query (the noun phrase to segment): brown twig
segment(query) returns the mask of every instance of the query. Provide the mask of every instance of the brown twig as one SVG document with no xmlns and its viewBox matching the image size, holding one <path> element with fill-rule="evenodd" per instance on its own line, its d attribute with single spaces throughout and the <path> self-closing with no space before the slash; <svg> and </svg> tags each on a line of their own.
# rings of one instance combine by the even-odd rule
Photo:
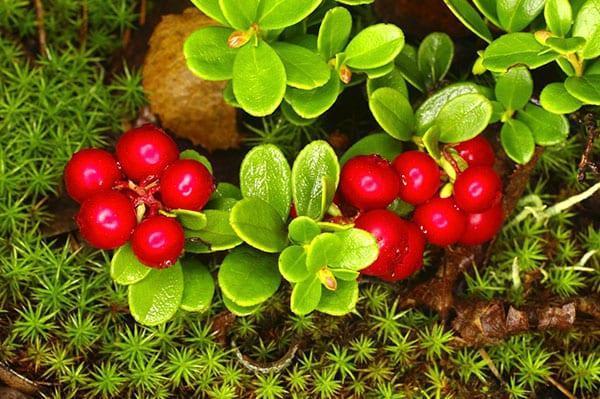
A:
<svg viewBox="0 0 600 399">
<path fill-rule="evenodd" d="M 255 373 L 267 374 L 268 373 L 279 373 L 290 365 L 299 347 L 298 343 L 293 344 L 283 356 L 283 357 L 276 361 L 263 365 L 259 364 L 242 354 L 235 342 L 232 339 L 231 345 L 237 358 L 242 364 L 245 367 L 249 370 Z"/>
<path fill-rule="evenodd" d="M 82 48 L 85 47 L 87 40 L 89 26 L 89 13 L 88 4 L 87 0 L 83 0 L 82 3 L 82 25 L 81 25 L 79 37 L 80 37 L 80 44 Z"/>
<path fill-rule="evenodd" d="M 36 24 L 38 32 L 38 39 L 39 49 L 41 53 L 45 55 L 48 54 L 47 45 L 47 41 L 45 28 L 44 21 L 44 10 L 42 0 L 34 0 L 35 5 L 36 17 Z"/>
<path fill-rule="evenodd" d="M 140 9 L 139 21 L 139 25 L 142 26 L 144 25 L 146 21 L 147 7 L 147 0 L 141 0 Z"/>
<path fill-rule="evenodd" d="M 548 376 L 547 379 L 550 383 L 556 387 L 562 393 L 568 398 L 571 399 L 578 399 L 573 395 L 559 382 L 550 376 Z"/>
<path fill-rule="evenodd" d="M 578 167 L 578 179 L 581 183 L 585 178 L 586 170 L 588 169 L 592 170 L 596 174 L 600 173 L 599 167 L 591 159 L 590 160 L 594 142 L 600 134 L 600 130 L 596 122 L 596 119 L 593 113 L 588 113 L 578 122 L 582 123 L 584 128 L 587 133 L 587 142 Z"/>
<path fill-rule="evenodd" d="M 39 391 L 39 387 L 36 383 L 17 373 L 4 364 L 5 363 L 0 362 L 0 380 L 9 387 L 29 395 L 35 395 Z"/>
</svg>

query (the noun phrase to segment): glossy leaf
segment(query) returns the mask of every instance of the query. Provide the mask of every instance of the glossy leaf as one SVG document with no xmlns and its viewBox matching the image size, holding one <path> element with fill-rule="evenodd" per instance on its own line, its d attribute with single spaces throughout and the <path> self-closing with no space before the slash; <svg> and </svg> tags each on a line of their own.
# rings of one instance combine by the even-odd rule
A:
<svg viewBox="0 0 600 399">
<path fill-rule="evenodd" d="M 373 235 L 363 230 L 355 228 L 334 234 L 341 240 L 342 245 L 338 256 L 328 265 L 336 268 L 347 269 L 355 271 L 359 271 L 371 265 L 377 258 L 379 254 L 379 250 L 377 242 Z"/>
<path fill-rule="evenodd" d="M 401 29 L 392 24 L 376 24 L 366 28 L 356 35 L 350 42 L 346 48 L 346 65 L 352 68 L 361 69 L 370 69 L 379 67 L 387 64 L 393 61 L 400 52 L 404 44 L 404 35 Z"/>
<path fill-rule="evenodd" d="M 287 220 L 289 214 L 291 202 L 291 170 L 288 162 L 284 155 L 279 148 L 274 145 L 268 144 L 255 147 L 245 156 L 240 168 L 240 186 L 242 194 L 246 198 L 257 198 L 266 202 L 274 208 L 279 214 L 282 220 Z"/>
<path fill-rule="evenodd" d="M 196 151 L 191 149 L 187 149 L 189 150 L 185 150 L 180 153 L 180 159 L 189 159 L 197 161 L 201 163 L 208 169 L 211 174 L 213 173 L 213 169 L 212 165 L 208 159 L 208 158 L 200 154 Z"/>
<path fill-rule="evenodd" d="M 320 26 L 318 37 L 318 52 L 327 60 L 333 58 L 336 54 L 343 51 L 348 41 L 352 27 L 352 17 L 349 11 L 343 7 L 336 7 L 327 11 Z"/>
<path fill-rule="evenodd" d="M 341 254 L 341 250 L 345 246 L 340 237 L 332 233 L 323 233 L 316 237 L 315 237 L 308 248 L 307 253 L 306 265 L 309 273 L 315 273 L 319 270 L 333 264 Z"/>
<path fill-rule="evenodd" d="M 303 281 L 309 277 L 310 273 L 307 268 L 306 263 L 307 254 L 304 247 L 297 245 L 287 247 L 280 255 L 278 263 L 279 265 L 279 270 L 282 276 L 289 282 L 296 283 Z"/>
<path fill-rule="evenodd" d="M 287 101 L 283 101 L 281 105 L 281 111 L 282 115 L 287 121 L 296 126 L 309 126 L 316 122 L 316 118 L 309 118 L 311 119 L 304 118 L 297 113 Z"/>
<path fill-rule="evenodd" d="M 209 26 L 200 29 L 192 33 L 185 42 L 183 49 L 188 68 L 195 74 L 201 78 L 207 80 L 227 80 L 233 78 L 233 72 L 234 62 L 239 50 L 230 48 L 227 43 L 229 36 L 233 33 L 232 29 L 223 27 Z"/>
<path fill-rule="evenodd" d="M 490 44 L 485 51 L 483 57 L 483 65 L 488 69 L 494 72 L 504 72 L 515 65 L 522 64 L 527 66 L 531 69 L 537 68 L 551 62 L 558 57 L 558 53 L 545 51 L 547 49 L 535 39 L 534 35 L 530 33 L 519 32 L 507 34 L 502 36 Z"/>
<path fill-rule="evenodd" d="M 447 143 L 456 143 L 466 141 L 476 136 L 480 133 L 487 127 L 492 115 L 492 105 L 486 97 L 480 94 L 464 94 L 451 100 L 442 107 L 435 122 L 440 130 L 440 141 Z"/>
<path fill-rule="evenodd" d="M 259 0 L 219 0 L 219 5 L 223 14 L 229 23 L 229 25 L 236 29 L 244 31 L 249 29 L 252 24 L 256 22 L 261 1 Z"/>
<path fill-rule="evenodd" d="M 240 188 L 230 183 L 225 182 L 221 182 L 217 184 L 216 189 L 211 198 L 211 200 L 219 198 L 227 198 L 238 199 L 238 200 L 243 198 Z"/>
<path fill-rule="evenodd" d="M 287 85 L 299 89 L 308 90 L 323 86 L 327 83 L 330 77 L 330 69 L 319 55 L 303 47 L 296 45 L 283 42 L 275 42 L 272 46 L 279 56 L 284 65 L 287 78 Z"/>
<path fill-rule="evenodd" d="M 228 25 L 228 22 L 224 16 L 222 12 L 219 4 L 219 0 L 191 0 L 192 3 L 203 13 L 214 20 L 221 23 L 223 25 Z"/>
<path fill-rule="evenodd" d="M 321 220 L 327 209 L 331 203 L 339 182 L 340 167 L 336 154 L 329 144 L 323 141 L 315 141 L 308 145 L 300 152 L 295 161 L 292 170 L 292 195 L 298 216 L 307 216 L 315 220 Z"/>
<path fill-rule="evenodd" d="M 202 264 L 198 261 L 193 259 L 185 258 L 181 260 L 183 275 L 184 287 L 181 305 L 181 309 L 191 312 L 203 312 L 209 309 L 213 298 L 215 287 L 213 278 L 207 267 Z"/>
<path fill-rule="evenodd" d="M 436 32 L 428 35 L 421 43 L 418 50 L 418 62 L 419 68 L 429 85 L 432 85 L 443 79 L 449 70 L 454 56 L 454 44 L 452 40 L 446 33 Z"/>
<path fill-rule="evenodd" d="M 541 13 L 544 7 L 545 0 L 497 0 L 497 11 L 498 19 L 502 27 L 508 32 L 515 32 L 523 30 L 526 27 Z"/>
<path fill-rule="evenodd" d="M 399 92 L 393 89 L 384 87 L 376 90 L 369 99 L 369 107 L 375 118 L 381 127 L 389 134 L 396 139 L 406 141 L 410 140 L 414 131 L 415 121 L 413 110 L 407 98 Z"/>
<path fill-rule="evenodd" d="M 358 141 L 348 149 L 340 159 L 340 164 L 343 165 L 352 158 L 359 155 L 364 155 L 377 154 L 391 161 L 402 152 L 403 147 L 402 142 L 393 138 L 386 133 L 379 133 L 366 136 Z"/>
<path fill-rule="evenodd" d="M 178 262 L 171 267 L 162 270 L 152 269 L 146 278 L 139 282 L 130 286 L 128 294 L 128 299 L 130 311 L 135 320 L 140 323 L 149 326 L 153 326 L 165 323 L 174 316 L 181 304 L 184 288 L 184 279 L 181 264 Z"/>
<path fill-rule="evenodd" d="M 321 4 L 322 0 L 298 0 L 294 1 L 284 0 L 262 0 L 261 9 L 259 19 L 259 25 L 262 29 L 271 30 L 285 28 L 294 25 L 307 17 Z"/>
<path fill-rule="evenodd" d="M 265 252 L 272 253 L 281 252 L 286 246 L 288 241 L 285 223 L 278 211 L 266 202 L 258 198 L 245 198 L 237 203 L 231 211 L 230 220 L 231 226 L 238 236 L 251 246 Z"/>
<path fill-rule="evenodd" d="M 474 33 L 481 38 L 489 43 L 493 39 L 490 31 L 485 22 L 469 2 L 465 0 L 444 0 L 444 2 L 461 22 Z"/>
<path fill-rule="evenodd" d="M 176 215 L 178 220 L 182 225 L 185 229 L 192 230 L 201 230 L 205 228 L 207 224 L 207 218 L 205 214 L 201 212 L 194 211 L 183 209 L 178 209 L 170 211 Z"/>
<path fill-rule="evenodd" d="M 241 317 L 250 315 L 256 312 L 260 308 L 260 304 L 252 306 L 246 306 L 248 307 L 238 305 L 229 298 L 227 296 L 223 295 L 222 299 L 225 306 L 230 312 L 237 316 Z"/>
<path fill-rule="evenodd" d="M 374 2 L 376 0 L 335 0 L 339 3 L 355 6 L 358 5 L 370 4 Z"/>
<path fill-rule="evenodd" d="M 278 55 L 266 42 L 261 40 L 256 46 L 249 44 L 242 47 L 237 54 L 233 67 L 233 89 L 236 99 L 245 111 L 254 116 L 265 116 L 274 112 L 281 102 L 284 96 L 286 87 L 286 75 L 284 66 Z"/>
<path fill-rule="evenodd" d="M 529 101 L 533 93 L 533 81 L 529 71 L 526 67 L 520 66 L 512 68 L 498 77 L 495 88 L 496 99 L 508 110 L 517 110 L 523 108 Z"/>
<path fill-rule="evenodd" d="M 517 120 L 511 119 L 504 123 L 501 130 L 501 142 L 504 149 L 508 156 L 514 161 L 521 164 L 527 163 L 533 156 L 535 149 L 535 143 L 532 132 L 526 124 Z"/>
<path fill-rule="evenodd" d="M 544 109 L 556 114 L 566 114 L 574 112 L 584 104 L 567 92 L 564 83 L 556 82 L 558 83 L 552 83 L 546 86 L 542 91 L 540 97 L 540 102 Z"/>
<path fill-rule="evenodd" d="M 582 53 L 584 59 L 592 59 L 600 56 L 600 0 L 587 0 L 582 6 L 577 15 L 575 21 L 573 28 L 572 36 L 578 36 L 586 39 L 587 43 Z"/>
<path fill-rule="evenodd" d="M 303 90 L 292 88 L 288 88 L 284 98 L 292 107 L 297 114 L 304 118 L 309 119 L 315 118 L 321 115 L 331 108 L 337 99 L 340 92 L 341 83 L 334 70 L 330 70 L 330 80 L 323 86 L 312 90 Z"/>
<path fill-rule="evenodd" d="M 354 69 L 355 72 L 364 73 L 371 79 L 375 79 L 380 78 L 387 75 L 393 71 L 395 67 L 395 66 L 394 62 L 391 62 L 387 64 L 377 68 L 371 69 Z"/>
<path fill-rule="evenodd" d="M 110 267 L 110 274 L 113 280 L 119 284 L 127 285 L 134 284 L 146 278 L 152 269 L 146 266 L 139 261 L 133 252 L 131 245 L 128 243 L 116 250 L 111 260 Z"/>
<path fill-rule="evenodd" d="M 320 301 L 316 309 L 320 312 L 334 316 L 341 316 L 352 312 L 355 308 L 358 301 L 359 290 L 357 281 L 349 281 L 339 280 L 336 291 L 323 290 Z"/>
<path fill-rule="evenodd" d="M 565 80 L 565 89 L 573 96 L 585 104 L 600 105 L 600 74 L 596 75 L 585 75 L 581 77 L 570 77 Z"/>
<path fill-rule="evenodd" d="M 396 66 L 402 75 L 409 83 L 423 93 L 425 90 L 424 78 L 419 69 L 416 50 L 411 45 L 405 45 L 400 54 L 396 57 L 395 62 Z"/>
<path fill-rule="evenodd" d="M 570 30 L 573 23 L 573 15 L 570 0 L 546 0 L 544 12 L 545 20 L 549 30 L 556 35 L 563 38 Z"/>
<path fill-rule="evenodd" d="M 249 307 L 257 305 L 263 302 L 269 298 L 276 292 L 279 287 L 281 279 L 279 274 L 276 256 L 259 252 L 247 247 L 241 247 L 233 250 L 227 255 L 219 269 L 218 276 L 219 285 L 225 296 L 233 301 L 237 305 L 245 307 Z"/>
<path fill-rule="evenodd" d="M 537 144 L 544 146 L 554 145 L 563 142 L 568 137 L 569 131 L 569 124 L 567 118 L 561 115 L 554 114 L 534 104 L 530 104 L 523 110 L 518 112 L 517 119 L 525 123 L 530 129 Z"/>
<path fill-rule="evenodd" d="M 300 315 L 305 315 L 315 310 L 320 303 L 322 292 L 322 286 L 320 281 L 316 275 L 314 275 L 295 285 L 292 291 L 290 302 L 290 307 L 293 313 Z"/>
<path fill-rule="evenodd" d="M 407 85 L 402 73 L 397 67 L 394 67 L 391 72 L 381 77 L 375 78 L 369 78 L 367 81 L 367 93 L 370 98 L 373 92 L 379 88 L 388 87 L 396 90 L 408 98 L 409 96 Z"/>
<path fill-rule="evenodd" d="M 546 40 L 545 44 L 550 48 L 560 54 L 567 55 L 573 53 L 578 52 L 585 47 L 586 43 L 586 39 L 581 37 L 563 38 L 555 37 L 551 37 Z"/>
<path fill-rule="evenodd" d="M 230 212 L 223 210 L 218 210 L 208 209 L 203 212 L 207 218 L 207 224 L 201 231 L 194 231 L 188 230 L 185 232 L 186 236 L 186 251 L 194 253 L 207 253 L 225 250 L 233 248 L 242 243 L 242 241 L 231 227 L 229 222 Z"/>
<path fill-rule="evenodd" d="M 299 216 L 291 221 L 288 227 L 288 233 L 290 240 L 299 244 L 309 244 L 321 231 L 319 225 L 312 219 L 308 217 L 304 216 Z"/>
<path fill-rule="evenodd" d="M 352 281 L 356 280 L 360 275 L 360 272 L 347 269 L 330 269 L 334 276 L 337 280 Z"/>
<path fill-rule="evenodd" d="M 491 22 L 498 27 L 500 27 L 500 24 L 498 20 L 497 9 L 496 5 L 497 1 L 495 0 L 473 0 L 473 2 L 479 11 Z"/>
</svg>

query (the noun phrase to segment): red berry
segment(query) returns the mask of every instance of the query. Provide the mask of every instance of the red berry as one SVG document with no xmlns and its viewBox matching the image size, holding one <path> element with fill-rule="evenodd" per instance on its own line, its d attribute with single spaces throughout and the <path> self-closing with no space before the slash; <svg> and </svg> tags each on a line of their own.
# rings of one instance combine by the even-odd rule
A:
<svg viewBox="0 0 600 399">
<path fill-rule="evenodd" d="M 403 220 L 393 212 L 386 210 L 374 210 L 362 214 L 356 219 L 355 226 L 370 233 L 376 238 L 379 248 L 379 255 L 376 261 L 367 268 L 360 272 L 366 275 L 377 276 L 392 274 L 395 265 L 401 263 L 407 251 L 408 238 L 407 235 L 407 222 Z"/>
<path fill-rule="evenodd" d="M 457 207 L 454 201 L 449 198 L 435 198 L 416 208 L 413 218 L 416 224 L 420 226 L 428 241 L 434 245 L 443 246 L 454 244 L 461 238 L 466 227 L 466 216 Z"/>
<path fill-rule="evenodd" d="M 213 177 L 207 168 L 201 163 L 197 161 L 188 159 L 176 161 L 170 165 L 163 171 L 160 179 L 161 187 L 161 196 L 163 204 L 169 208 L 176 209 L 201 210 L 206 204 L 210 198 L 215 188 Z"/>
<path fill-rule="evenodd" d="M 394 282 L 408 278 L 423 266 L 423 258 L 426 242 L 425 237 L 417 225 L 411 222 L 405 222 L 407 227 L 407 251 L 401 262 L 394 265 L 391 273 L 379 277 L 387 281 Z"/>
<path fill-rule="evenodd" d="M 147 124 L 140 127 L 128 131 L 118 140 L 116 147 L 116 155 L 126 175 L 131 179 L 140 181 L 149 176 L 158 176 L 163 169 L 179 158 L 179 153 L 175 143 L 164 131 L 153 125 Z"/>
<path fill-rule="evenodd" d="M 479 135 L 474 138 L 459 144 L 454 147 L 462 158 L 466 161 L 469 166 L 493 166 L 495 161 L 495 153 L 491 145 L 483 136 Z"/>
<path fill-rule="evenodd" d="M 185 242 L 184 231 L 179 222 L 175 219 L 159 215 L 148 218 L 141 222 L 136 228 L 133 234 L 131 242 L 133 251 L 137 258 L 144 264 L 150 267 L 159 268 L 164 268 L 174 265 L 182 253 Z"/>
<path fill-rule="evenodd" d="M 95 194 L 83 203 L 76 217 L 76 221 L 83 237 L 87 241 L 93 246 L 100 249 L 114 249 L 126 243 L 129 239 L 136 224 L 136 218 L 133 205 L 129 199 L 124 195 L 115 191 L 108 191 Z"/>
<path fill-rule="evenodd" d="M 502 226 L 504 218 L 504 216 L 501 204 L 499 204 L 484 212 L 477 214 L 468 214 L 467 217 L 466 229 L 459 243 L 465 245 L 477 245 L 482 244 L 492 239 L 498 232 Z"/>
<path fill-rule="evenodd" d="M 400 178 L 400 190 L 399 197 L 406 202 L 415 205 L 423 203 L 432 198 L 438 190 L 440 183 L 440 170 L 438 165 L 428 154 L 418 151 L 409 151 L 398 155 L 392 163 Z"/>
<path fill-rule="evenodd" d="M 388 161 L 377 155 L 365 155 L 355 157 L 348 161 L 344 166 L 341 173 L 340 186 L 341 193 L 350 204 L 362 210 L 367 210 L 381 208 L 385 208 L 395 200 L 398 195 L 399 187 L 399 180 L 396 173 Z"/>
<path fill-rule="evenodd" d="M 98 149 L 85 149 L 75 153 L 66 165 L 64 172 L 64 179 L 67 192 L 74 200 L 80 203 L 94 194 L 111 189 L 113 185 L 121 176 L 116 160 L 111 154 L 106 151 Z"/>
<path fill-rule="evenodd" d="M 468 213 L 477 213 L 485 211 L 495 205 L 502 196 L 502 181 L 495 171 L 491 167 L 481 166 L 470 167 L 458 176 L 454 185 L 454 197 L 457 204 L 462 210 Z"/>
</svg>

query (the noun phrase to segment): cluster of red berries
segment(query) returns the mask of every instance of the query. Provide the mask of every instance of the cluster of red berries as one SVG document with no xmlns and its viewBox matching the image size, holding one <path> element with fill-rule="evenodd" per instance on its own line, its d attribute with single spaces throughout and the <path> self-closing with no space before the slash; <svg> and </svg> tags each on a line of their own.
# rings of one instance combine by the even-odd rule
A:
<svg viewBox="0 0 600 399">
<path fill-rule="evenodd" d="M 391 163 L 377 155 L 366 155 L 354 157 L 345 164 L 341 173 L 340 190 L 346 202 L 359 210 L 355 223 L 356 227 L 369 231 L 376 237 L 380 250 L 379 258 L 369 268 L 362 270 L 364 274 L 376 276 L 389 281 L 396 281 L 406 278 L 422 267 L 425 242 L 440 246 L 446 246 L 458 243 L 464 245 L 477 245 L 489 241 L 497 234 L 503 222 L 501 179 L 494 170 L 495 154 L 490 144 L 484 137 L 478 137 L 443 150 L 458 175 L 453 183 L 452 195 L 444 195 L 442 188 L 449 179 L 432 156 L 420 151 L 408 151 L 397 156 Z M 397 198 L 416 207 L 411 221 L 405 220 L 386 208 Z M 462 159 L 468 168 L 462 170 L 449 154 L 449 150 Z"/>
<path fill-rule="evenodd" d="M 85 149 L 75 153 L 65 168 L 64 179 L 67 192 L 73 199 L 81 204 L 76 220 L 82 236 L 93 246 L 102 249 L 114 249 L 130 241 L 134 254 L 145 265 L 157 268 L 167 267 L 175 263 L 182 253 L 185 241 L 183 228 L 175 218 L 167 216 L 163 210 L 182 209 L 197 211 L 204 207 L 215 189 L 214 177 L 201 162 L 189 159 L 179 159 L 179 151 L 175 143 L 165 132 L 153 125 L 149 124 L 127 131 L 116 144 L 116 157 L 106 151 L 98 149 Z"/>
</svg>

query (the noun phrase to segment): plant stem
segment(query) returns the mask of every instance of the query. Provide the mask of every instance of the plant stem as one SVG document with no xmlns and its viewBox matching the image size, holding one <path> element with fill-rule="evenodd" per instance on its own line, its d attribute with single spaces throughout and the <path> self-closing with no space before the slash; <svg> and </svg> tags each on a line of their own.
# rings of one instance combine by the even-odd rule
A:
<svg viewBox="0 0 600 399">
<path fill-rule="evenodd" d="M 583 66 L 583 62 L 576 53 L 571 53 L 567 55 L 566 54 L 566 58 L 573 67 L 575 72 L 575 75 L 579 77 L 584 75 L 583 74 L 584 70 Z"/>
<path fill-rule="evenodd" d="M 36 24 L 38 32 L 38 40 L 39 48 L 40 52 L 47 56 L 48 52 L 47 47 L 46 33 L 44 23 L 44 10 L 42 0 L 34 0 L 35 4 L 36 18 Z"/>
</svg>

